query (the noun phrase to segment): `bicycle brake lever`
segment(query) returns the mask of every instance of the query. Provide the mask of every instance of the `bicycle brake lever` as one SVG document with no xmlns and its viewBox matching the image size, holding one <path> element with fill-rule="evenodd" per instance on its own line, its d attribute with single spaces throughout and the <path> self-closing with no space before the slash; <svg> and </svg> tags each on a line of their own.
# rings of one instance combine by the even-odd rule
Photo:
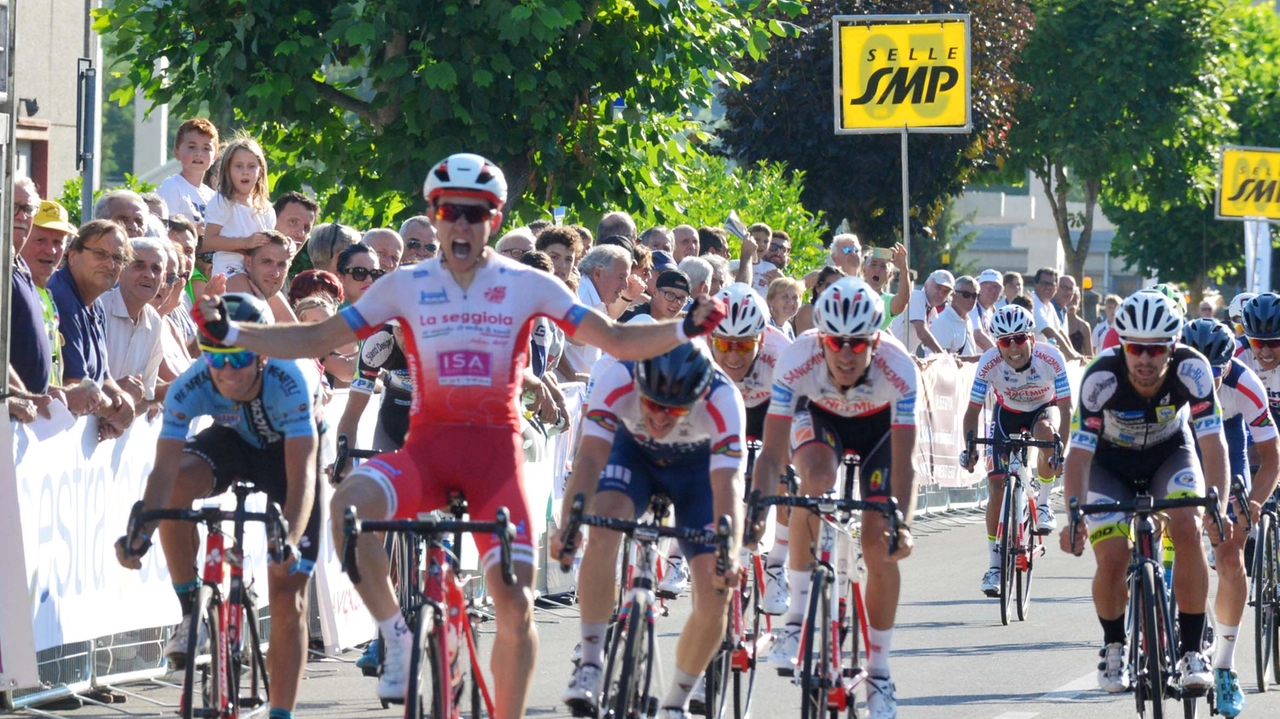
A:
<svg viewBox="0 0 1280 719">
<path fill-rule="evenodd" d="M 722 515 L 718 522 L 716 532 L 718 549 L 717 550 L 716 570 L 718 575 L 724 575 L 728 568 L 729 562 L 730 547 L 732 538 L 732 521 L 728 515 Z"/>
<path fill-rule="evenodd" d="M 753 544 L 757 541 L 755 525 L 759 517 L 759 509 L 760 489 L 753 489 L 749 498 L 745 520 L 745 526 L 743 532 L 743 543 L 745 547 Z"/>
<path fill-rule="evenodd" d="M 562 573 L 571 572 L 573 559 L 577 551 L 577 537 L 581 524 L 581 519 L 586 497 L 581 493 L 577 493 L 574 497 L 562 536 L 562 543 L 563 547 L 557 560 Z M 568 563 L 564 562 L 566 557 L 570 558 Z"/>
<path fill-rule="evenodd" d="M 355 507 L 350 505 L 344 512 L 343 552 L 341 564 L 343 569 L 348 575 L 353 585 L 361 583 L 361 576 L 357 565 L 356 546 L 360 532 Z"/>
<path fill-rule="evenodd" d="M 500 553 L 503 581 L 508 586 L 514 586 L 517 580 L 512 565 L 512 546 L 516 528 L 509 522 L 509 515 L 506 507 L 499 507 L 496 513 L 496 521 L 500 528 L 499 537 L 501 548 Z"/>
</svg>

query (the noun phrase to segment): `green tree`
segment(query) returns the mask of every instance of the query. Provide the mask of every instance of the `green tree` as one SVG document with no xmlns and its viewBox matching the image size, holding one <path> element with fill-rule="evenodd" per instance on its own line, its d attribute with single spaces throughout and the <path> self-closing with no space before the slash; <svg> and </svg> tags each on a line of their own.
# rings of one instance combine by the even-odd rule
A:
<svg viewBox="0 0 1280 719">
<path fill-rule="evenodd" d="M 374 199 L 396 192 L 407 199 L 405 213 L 421 210 L 422 200 L 412 200 L 431 164 L 455 151 L 479 151 L 503 167 L 511 186 L 511 204 L 604 206 L 609 200 L 639 210 L 633 188 L 677 151 L 673 140 L 704 139 L 690 113 L 710 104 L 713 88 L 740 81 L 730 62 L 736 55 L 763 53 L 773 35 L 792 31 L 784 22 L 756 19 L 763 13 L 800 12 L 804 6 L 793 0 L 650 0 L 489 0 L 485 2 L 398 0 L 279 1 L 271 3 L 212 3 L 199 0 L 121 0 L 97 12 L 96 28 L 107 35 L 110 52 L 130 60 L 130 82 L 158 102 L 173 103 L 177 115 L 202 107 L 215 115 L 230 108 L 275 151 L 276 190 L 340 186 Z M 614 99 L 623 98 L 627 108 L 615 112 Z"/>
<path fill-rule="evenodd" d="M 1004 152 L 1005 129 L 1011 124 L 1015 82 L 1008 69 L 1025 39 L 1031 19 L 1025 2 L 1010 0 L 929 1 L 923 0 L 814 0 L 801 22 L 805 30 L 797 37 L 777 40 L 766 58 L 740 61 L 736 66 L 753 81 L 724 93 L 725 126 L 717 130 L 725 153 L 750 163 L 760 160 L 779 161 L 805 173 L 805 206 L 822 211 L 834 221 L 844 218 L 865 243 L 888 247 L 899 235 L 902 222 L 900 139 L 895 135 L 836 136 L 833 132 L 833 47 L 830 16 L 841 14 L 912 14 L 934 12 L 967 12 L 971 14 L 973 132 L 966 134 L 916 134 L 909 138 L 910 204 L 914 227 L 934 225 L 950 198 L 960 193 L 971 174 L 977 169 L 993 168 Z M 913 267 L 928 255 L 926 237 L 913 229 Z"/>
<path fill-rule="evenodd" d="M 683 163 L 665 168 L 654 176 L 654 181 L 641 184 L 636 190 L 647 209 L 635 218 L 640 229 L 659 224 L 722 227 L 732 210 L 747 224 L 762 222 L 773 228 L 785 230 L 792 239 L 792 251 L 787 273 L 796 277 L 824 264 L 826 256 L 822 238 L 827 229 L 821 212 L 813 213 L 806 209 L 802 201 L 805 176 L 803 172 L 789 172 L 784 164 L 763 162 L 750 167 L 733 167 L 724 158 L 690 153 Z M 731 235 L 729 240 L 731 255 L 738 256 L 741 242 Z"/>
<path fill-rule="evenodd" d="M 1153 195 L 1186 194 L 1209 185 L 1211 175 L 1192 159 L 1228 126 L 1217 52 L 1221 37 L 1223 0 L 1166 0 L 1162 2 L 1099 2 L 1095 0 L 1035 0 L 1036 24 L 1013 73 L 1028 89 L 1016 105 L 1017 122 L 1008 133 L 1012 152 L 1004 169 L 1020 175 L 1028 170 L 1044 188 L 1067 261 L 1067 271 L 1079 280 L 1091 245 L 1094 209 L 1105 191 L 1110 203 L 1140 212 L 1161 208 L 1152 204 Z M 1067 208 L 1068 197 L 1076 190 L 1083 190 L 1084 212 L 1072 214 Z M 1166 184 L 1166 191 L 1152 193 L 1153 181 Z M 1080 229 L 1078 240 L 1072 241 L 1072 228 Z"/>
</svg>

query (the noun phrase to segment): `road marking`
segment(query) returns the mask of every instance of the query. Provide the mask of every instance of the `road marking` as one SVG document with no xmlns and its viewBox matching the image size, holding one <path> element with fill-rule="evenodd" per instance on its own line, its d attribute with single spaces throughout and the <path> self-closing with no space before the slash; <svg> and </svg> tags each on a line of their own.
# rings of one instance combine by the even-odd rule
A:
<svg viewBox="0 0 1280 719">
<path fill-rule="evenodd" d="M 1039 714 L 1035 712 L 1006 712 L 994 718 L 995 719 L 1032 719 Z"/>
<path fill-rule="evenodd" d="M 1092 672 L 1041 696 L 1038 701 L 1047 702 L 1069 700 L 1089 690 L 1097 687 L 1096 674 Z"/>
</svg>

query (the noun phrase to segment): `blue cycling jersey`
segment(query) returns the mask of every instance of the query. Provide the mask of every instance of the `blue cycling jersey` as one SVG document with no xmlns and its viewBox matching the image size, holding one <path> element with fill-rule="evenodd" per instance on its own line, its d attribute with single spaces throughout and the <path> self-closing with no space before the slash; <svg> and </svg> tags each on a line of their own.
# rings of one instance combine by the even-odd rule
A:
<svg viewBox="0 0 1280 719">
<path fill-rule="evenodd" d="M 269 359 L 263 370 L 262 386 L 258 396 L 250 402 L 238 403 L 218 393 L 213 383 L 209 363 L 198 360 L 175 380 L 166 397 L 161 439 L 187 439 L 191 421 L 203 416 L 211 416 L 216 424 L 232 428 L 250 445 L 259 449 L 288 438 L 314 436 L 322 420 L 319 416 L 321 404 L 319 374 L 302 363 L 312 360 L 291 360 Z"/>
</svg>

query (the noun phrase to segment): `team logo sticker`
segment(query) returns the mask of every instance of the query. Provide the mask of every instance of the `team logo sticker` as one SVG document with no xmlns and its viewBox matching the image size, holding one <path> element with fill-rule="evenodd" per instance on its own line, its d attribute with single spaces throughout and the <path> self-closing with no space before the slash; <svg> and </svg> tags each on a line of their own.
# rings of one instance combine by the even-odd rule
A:
<svg viewBox="0 0 1280 719">
<path fill-rule="evenodd" d="M 875 469 L 870 476 L 869 485 L 871 492 L 877 492 L 884 488 L 884 480 L 883 471 L 880 469 Z"/>
</svg>

